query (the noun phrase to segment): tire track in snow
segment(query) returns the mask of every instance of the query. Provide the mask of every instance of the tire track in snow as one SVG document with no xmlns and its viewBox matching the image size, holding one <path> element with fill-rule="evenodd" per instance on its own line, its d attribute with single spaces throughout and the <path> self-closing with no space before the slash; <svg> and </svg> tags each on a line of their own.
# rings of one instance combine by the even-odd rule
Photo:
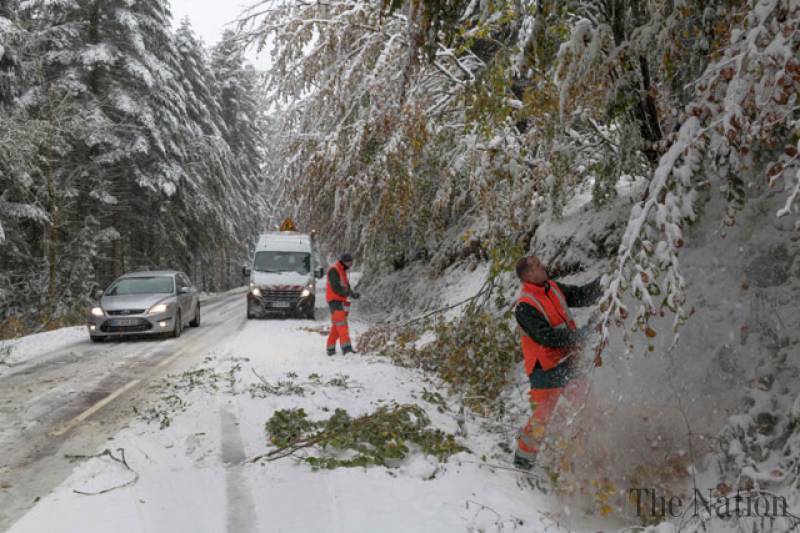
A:
<svg viewBox="0 0 800 533">
<path fill-rule="evenodd" d="M 244 473 L 246 462 L 246 456 L 241 435 L 236 417 L 227 407 L 223 407 L 220 412 L 222 438 L 221 445 L 221 455 L 222 461 L 225 466 L 226 500 L 226 533 L 248 533 L 257 530 L 255 507 L 253 497 Z"/>
</svg>

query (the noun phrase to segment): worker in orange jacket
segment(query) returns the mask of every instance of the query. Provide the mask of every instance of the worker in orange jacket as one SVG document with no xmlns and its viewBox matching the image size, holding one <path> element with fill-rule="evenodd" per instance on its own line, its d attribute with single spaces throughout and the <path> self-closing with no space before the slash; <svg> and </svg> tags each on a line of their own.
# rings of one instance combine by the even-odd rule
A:
<svg viewBox="0 0 800 533">
<path fill-rule="evenodd" d="M 336 352 L 336 342 L 339 341 L 343 354 L 355 353 L 352 347 L 349 335 L 348 317 L 350 305 L 349 298 L 358 299 L 361 295 L 351 289 L 347 272 L 352 267 L 353 259 L 352 254 L 346 253 L 328 269 L 327 277 L 326 300 L 329 306 L 332 321 L 330 333 L 327 339 L 327 354 L 332 357 Z"/>
<path fill-rule="evenodd" d="M 561 395 L 566 393 L 566 398 L 573 402 L 585 397 L 586 381 L 576 377 L 574 355 L 591 331 L 588 325 L 578 329 L 568 307 L 584 307 L 593 304 L 602 294 L 599 279 L 587 285 L 579 287 L 556 283 L 550 279 L 546 268 L 536 256 L 520 258 L 515 269 L 522 284 L 514 315 L 520 330 L 525 371 L 529 378 L 532 415 L 524 427 L 520 430 L 514 460 L 516 466 L 525 469 L 532 469 L 546 432 L 547 424 Z"/>
</svg>

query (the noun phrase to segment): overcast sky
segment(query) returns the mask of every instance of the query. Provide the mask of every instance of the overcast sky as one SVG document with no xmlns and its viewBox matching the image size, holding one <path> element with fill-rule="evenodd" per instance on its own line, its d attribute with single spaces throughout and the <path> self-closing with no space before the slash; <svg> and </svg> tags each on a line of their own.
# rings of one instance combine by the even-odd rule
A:
<svg viewBox="0 0 800 533">
<path fill-rule="evenodd" d="M 203 40 L 207 46 L 211 46 L 217 42 L 226 28 L 235 29 L 234 22 L 244 9 L 254 4 L 257 0 L 170 0 L 172 9 L 174 23 L 177 26 L 183 18 L 188 16 L 195 31 Z M 260 58 L 255 53 L 251 51 L 247 56 L 260 70 L 267 67 L 266 54 L 262 53 Z"/>
</svg>

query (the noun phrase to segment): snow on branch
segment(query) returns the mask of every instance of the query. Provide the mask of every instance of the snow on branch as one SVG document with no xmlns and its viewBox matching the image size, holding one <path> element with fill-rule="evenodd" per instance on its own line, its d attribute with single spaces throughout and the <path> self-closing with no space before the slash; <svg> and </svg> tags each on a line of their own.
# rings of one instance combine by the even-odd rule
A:
<svg viewBox="0 0 800 533">
<path fill-rule="evenodd" d="M 718 187 L 728 202 L 724 224 L 733 226 L 737 210 L 742 208 L 749 194 L 757 193 L 763 186 L 757 182 L 746 183 L 743 177 L 765 169 L 767 186 L 774 187 L 792 175 L 795 182 L 785 185 L 789 192 L 786 203 L 776 214 L 781 217 L 789 214 L 800 197 L 800 168 L 798 164 L 797 125 L 795 118 L 800 110 L 800 6 L 789 0 L 761 0 L 748 9 L 739 28 L 732 28 L 729 43 L 693 86 L 694 97 L 683 113 L 680 130 L 668 138 L 668 148 L 659 161 L 649 185 L 646 199 L 633 207 L 618 253 L 616 268 L 606 280 L 607 289 L 602 301 L 601 337 L 596 349 L 599 355 L 608 342 L 610 322 L 621 325 L 629 319 L 628 305 L 636 301 L 638 306 L 630 318 L 640 330 L 650 337 L 657 335 L 647 320 L 668 310 L 675 314 L 673 342 L 677 342 L 679 326 L 692 314 L 683 307 L 686 300 L 685 283 L 679 268 L 678 253 L 683 244 L 682 225 L 696 217 L 694 206 L 698 193 L 694 178 L 702 164 L 704 184 Z M 578 42 L 563 48 L 573 50 L 594 39 L 588 37 L 589 24 L 583 23 L 583 33 L 576 31 Z M 625 332 L 626 345 L 633 348 Z"/>
</svg>

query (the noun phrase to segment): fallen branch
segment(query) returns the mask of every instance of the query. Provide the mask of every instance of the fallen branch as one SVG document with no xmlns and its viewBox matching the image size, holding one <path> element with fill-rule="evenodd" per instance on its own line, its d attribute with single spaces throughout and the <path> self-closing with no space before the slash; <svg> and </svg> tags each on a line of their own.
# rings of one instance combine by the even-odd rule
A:
<svg viewBox="0 0 800 533">
<path fill-rule="evenodd" d="M 301 458 L 315 469 L 374 465 L 391 467 L 391 463 L 404 459 L 414 450 L 437 457 L 441 463 L 453 454 L 468 450 L 456 443 L 454 437 L 440 430 L 429 428 L 430 421 L 422 407 L 413 404 L 395 405 L 379 407 L 376 411 L 356 418 L 351 418 L 346 411 L 338 408 L 328 420 L 310 421 L 303 409 L 278 410 L 265 425 L 269 441 L 276 446 L 273 450 L 253 458 L 248 462 L 274 461 L 290 456 L 303 449 L 318 447 L 322 450 L 330 448 L 341 451 L 348 450 L 356 453 L 345 459 L 327 456 L 309 456 Z"/>
<path fill-rule="evenodd" d="M 540 480 L 547 479 L 543 473 L 538 473 L 527 470 L 480 461 L 462 460 L 458 463 L 469 464 L 474 464 L 488 468 L 491 470 L 501 470 L 516 473 L 529 478 Z"/>
<path fill-rule="evenodd" d="M 494 280 L 487 280 L 479 292 L 472 296 L 456 303 L 442 308 L 436 309 L 418 317 L 416 317 L 410 320 L 392 328 L 393 329 L 403 329 L 409 325 L 423 320 L 429 317 L 455 308 L 465 304 L 472 302 L 481 296 L 492 291 L 494 287 Z"/>
<path fill-rule="evenodd" d="M 269 382 L 263 377 L 256 372 L 254 368 L 251 367 L 251 370 L 256 377 L 265 385 L 267 386 L 271 386 Z"/>
<path fill-rule="evenodd" d="M 73 460 L 85 460 L 95 458 L 108 457 L 112 460 L 124 466 L 126 469 L 135 475 L 132 479 L 125 483 L 95 492 L 86 492 L 73 489 L 73 493 L 90 496 L 103 494 L 135 484 L 139 478 L 139 474 L 130 467 L 126 460 L 124 448 L 118 448 L 119 457 L 114 456 L 112 452 L 108 449 L 98 454 L 92 455 L 79 455 L 65 454 L 65 458 Z"/>
<path fill-rule="evenodd" d="M 289 456 L 294 454 L 296 451 L 313 446 L 328 436 L 327 433 L 323 432 L 318 434 L 312 438 L 287 446 L 277 448 L 271 451 L 254 457 L 249 462 L 254 463 L 263 459 L 269 462 L 275 461 Z"/>
</svg>

